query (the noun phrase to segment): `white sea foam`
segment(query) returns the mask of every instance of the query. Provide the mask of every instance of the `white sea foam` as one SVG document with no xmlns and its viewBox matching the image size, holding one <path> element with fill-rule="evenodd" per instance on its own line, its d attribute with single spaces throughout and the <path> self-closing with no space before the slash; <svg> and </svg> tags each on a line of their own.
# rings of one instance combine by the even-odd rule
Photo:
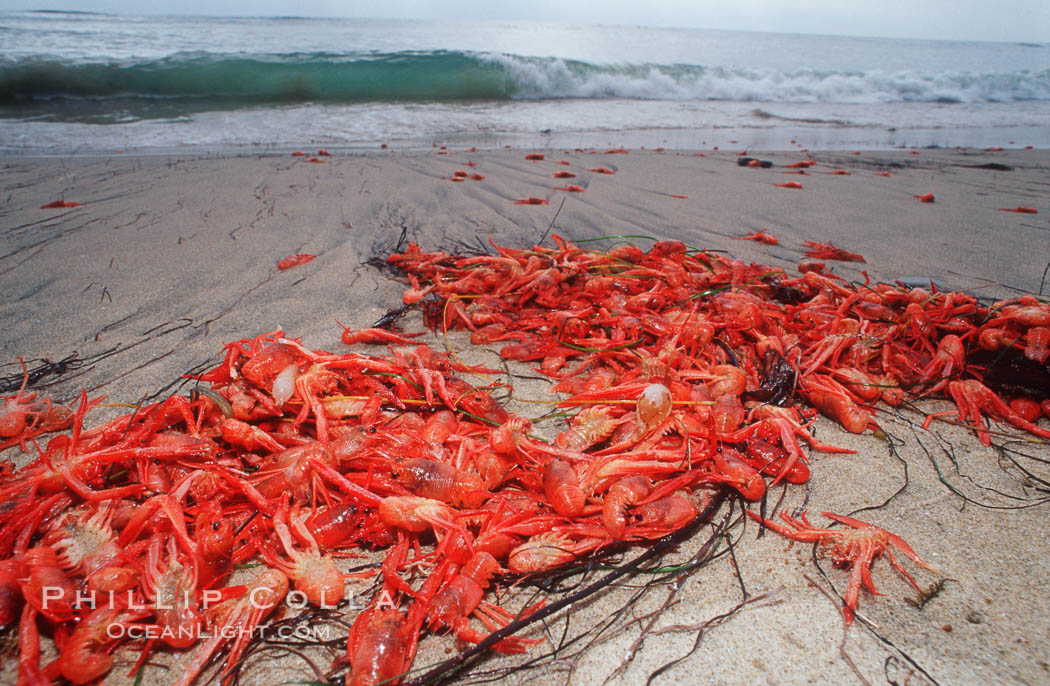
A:
<svg viewBox="0 0 1050 686">
<path fill-rule="evenodd" d="M 157 119 L 107 126 L 74 122 L 0 120 L 0 153 L 54 154 L 228 150 L 258 152 L 305 149 L 313 147 L 375 149 L 383 142 L 396 149 L 429 149 L 432 143 L 499 148 L 505 146 L 553 148 L 641 146 L 692 149 L 719 146 L 725 149 L 790 149 L 794 140 L 813 149 L 886 149 L 895 147 L 1008 145 L 1050 147 L 1050 102 L 957 104 L 899 103 L 870 105 L 807 103 L 756 103 L 723 101 L 669 101 L 616 99 L 527 100 L 481 104 L 411 104 L 315 105 L 201 113 L 167 120 Z"/>
<path fill-rule="evenodd" d="M 691 65 L 598 65 L 555 58 L 530 58 L 518 56 L 487 54 L 483 59 L 501 66 L 513 87 L 514 97 L 525 99 L 563 98 L 617 98 L 675 100 L 719 100 L 759 102 L 864 104 L 906 102 L 969 103 L 1050 100 L 1050 70 L 1035 71 L 978 73 L 958 71 L 939 72 L 874 70 L 863 72 L 815 70 L 780 71 L 771 69 L 714 67 Z"/>
</svg>

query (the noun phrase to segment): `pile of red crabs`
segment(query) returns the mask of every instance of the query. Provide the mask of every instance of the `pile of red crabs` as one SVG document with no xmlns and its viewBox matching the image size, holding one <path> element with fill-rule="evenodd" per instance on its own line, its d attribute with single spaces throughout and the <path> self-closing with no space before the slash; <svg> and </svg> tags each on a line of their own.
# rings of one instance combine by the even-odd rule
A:
<svg viewBox="0 0 1050 686">
<path fill-rule="evenodd" d="M 459 256 L 410 246 L 387 260 L 411 282 L 403 301 L 434 331 L 468 330 L 471 343 L 492 348 L 550 380 L 550 414 L 565 429 L 548 441 L 529 418 L 510 414 L 498 399 L 514 392 L 504 371 L 464 364 L 453 346 L 442 353 L 395 329 L 396 315 L 368 329 L 345 329 L 341 338 L 354 352 L 314 350 L 279 331 L 225 344 L 221 363 L 197 378 L 196 388 L 90 427 L 85 419 L 102 401 L 84 393 L 66 408 L 23 388 L 0 399 L 0 450 L 21 446 L 21 469 L 6 459 L 0 472 L 0 624 L 17 631 L 19 684 L 93 682 L 114 669 L 114 650 L 122 646 L 120 670 L 136 674 L 156 651 L 184 652 L 175 683 L 184 686 L 211 672 L 232 681 L 256 628 L 292 613 L 291 596 L 317 608 L 344 608 L 349 575 L 373 582 L 366 608 L 347 615 L 346 650 L 331 668 L 349 684 L 395 683 L 410 670 L 420 635 L 427 632 L 472 644 L 542 606 L 542 601 L 513 612 L 495 603 L 497 591 L 524 577 L 571 566 L 625 542 L 648 542 L 690 525 L 718 493 L 758 502 L 773 485 L 808 481 L 807 451 L 852 452 L 817 441 L 811 428 L 819 412 L 853 433 L 879 430 L 875 408 L 923 398 L 949 398 L 958 406 L 948 421 L 971 425 L 986 445 L 990 439 L 989 417 L 1007 425 L 993 430 L 1050 437 L 1037 421 L 1050 402 L 1015 378 L 1046 378 L 1050 341 L 1050 306 L 1031 297 L 985 305 L 969 294 L 895 284 L 851 284 L 818 262 L 805 261 L 799 275 L 670 242 L 593 251 L 554 237 L 555 248 L 495 249 L 495 255 Z M 883 529 L 846 516 L 824 513 L 833 523 L 820 529 L 803 516 L 752 517 L 783 536 L 822 544 L 850 576 L 842 612 L 852 620 L 862 586 L 873 591 L 869 565 L 883 553 L 913 583 L 896 554 L 927 567 L 905 541 Z M 363 549 L 382 556 L 382 562 L 352 575 L 340 570 L 343 559 Z M 507 636 L 494 649 L 522 653 L 538 640 Z M 41 635 L 55 644 L 51 658 L 42 658 Z"/>
</svg>

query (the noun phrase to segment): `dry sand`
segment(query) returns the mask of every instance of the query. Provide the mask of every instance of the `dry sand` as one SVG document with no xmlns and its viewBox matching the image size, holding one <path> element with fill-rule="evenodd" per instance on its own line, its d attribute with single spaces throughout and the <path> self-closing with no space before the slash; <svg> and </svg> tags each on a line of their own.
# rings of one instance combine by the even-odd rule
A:
<svg viewBox="0 0 1050 686">
<path fill-rule="evenodd" d="M 1038 291 L 1050 254 L 1050 154 L 1046 151 L 966 152 L 937 150 L 814 154 L 820 164 L 809 177 L 738 166 L 733 152 L 654 152 L 608 155 L 546 150 L 545 162 L 525 162 L 523 149 L 478 152 L 338 154 L 315 165 L 290 156 L 7 158 L 0 173 L 0 361 L 62 359 L 75 353 L 81 362 L 47 392 L 68 400 L 81 388 L 131 404 L 168 388 L 181 374 L 216 360 L 222 343 L 282 327 L 310 347 L 342 350 L 336 321 L 362 328 L 399 303 L 403 285 L 365 261 L 388 254 L 403 234 L 428 249 L 472 250 L 490 238 L 511 248 L 531 245 L 552 231 L 571 240 L 626 234 L 674 239 L 791 270 L 800 260 L 802 240 L 830 241 L 867 257 L 868 265 L 835 264 L 835 272 L 851 278 L 921 277 L 992 298 Z M 708 622 L 752 595 L 783 589 L 706 628 L 696 652 L 655 681 L 699 683 L 1050 684 L 1050 608 L 1046 489 L 966 430 L 941 424 L 934 433 L 919 430 L 920 414 L 879 414 L 890 440 L 847 434 L 823 419 L 818 423 L 820 439 L 858 450 L 857 455 L 812 454 L 813 479 L 807 488 L 787 488 L 783 506 L 792 509 L 807 499 L 814 521 L 822 510 L 844 513 L 884 505 L 857 515 L 901 535 L 939 571 L 934 574 L 903 562 L 923 587 L 942 586 L 921 610 L 906 602 L 917 595 L 882 559 L 873 575 L 882 596 L 861 595 L 861 619 L 844 629 L 838 601 L 825 596 L 830 584 L 842 594 L 848 574 L 811 555 L 812 548 L 738 524 L 732 529 L 736 565 L 725 555 L 689 577 L 652 628 Z M 628 623 L 661 606 L 670 591 L 664 585 L 633 602 L 614 631 L 573 644 L 543 669 L 509 675 L 511 683 L 602 683 L 631 651 L 635 656 L 621 678 L 633 684 L 694 647 L 697 630 L 649 636 L 636 652 L 630 649 L 646 620 Z M 592 628 L 633 596 L 626 582 L 571 610 L 568 636 Z M 253 659 L 246 673 L 248 683 L 273 683 L 314 678 L 304 662 L 288 657 Z M 446 637 L 425 646 L 416 666 L 442 659 L 454 641 Z M 781 238 L 780 247 L 730 239 L 763 227 Z M 309 264 L 280 273 L 276 261 L 298 251 L 319 255 Z M 1047 479 L 1046 463 L 1012 454 L 1022 468 Z M 1045 444 L 1010 445 L 1045 462 L 1050 456 Z M 795 152 L 752 155 L 784 164 L 803 158 Z M 457 169 L 486 176 L 482 181 L 449 182 Z M 154 667 L 145 678 L 162 684 L 173 678 L 166 668 Z M 558 641 L 565 624 L 565 614 L 549 624 L 547 636 Z M 62 198 L 83 207 L 41 210 L 40 205 Z M 1037 207 L 1038 216 L 999 212 L 1020 205 Z M 547 206 L 514 205 L 513 199 L 547 197 Z M 579 195 L 551 189 L 567 182 L 585 187 Z M 694 552 L 707 533 L 702 531 L 675 559 Z M 789 179 L 803 182 L 802 191 L 775 187 Z M 597 165 L 615 169 L 615 176 L 586 172 Z M 912 197 L 929 191 L 937 201 L 926 205 Z M 559 169 L 575 172 L 576 179 L 552 179 Z M 125 669 L 116 669 L 106 682 L 123 682 Z M 479 667 L 496 670 L 505 662 L 496 658 Z M 405 327 L 422 328 L 415 313 Z M 0 681 L 14 679 L 10 663 Z M 519 388 L 540 398 L 542 388 Z M 991 162 L 1010 170 L 979 168 Z"/>
</svg>

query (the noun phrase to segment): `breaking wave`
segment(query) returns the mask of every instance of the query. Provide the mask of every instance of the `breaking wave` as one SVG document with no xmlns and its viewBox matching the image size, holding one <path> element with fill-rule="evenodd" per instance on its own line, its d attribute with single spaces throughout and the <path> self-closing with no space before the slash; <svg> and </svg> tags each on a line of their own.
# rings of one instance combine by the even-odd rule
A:
<svg viewBox="0 0 1050 686">
<path fill-rule="evenodd" d="M 39 104 L 61 100 L 92 100 L 96 109 L 105 102 L 168 101 L 167 116 L 183 102 L 187 111 L 309 103 L 411 102 L 588 99 L 707 100 L 786 103 L 999 103 L 1050 99 L 1050 70 L 994 73 L 904 71 L 900 72 L 774 71 L 688 64 L 598 64 L 567 59 L 456 51 L 405 51 L 388 53 L 357 53 L 219 54 L 207 52 L 179 53 L 160 59 L 141 61 L 80 61 L 39 57 L 19 59 L 0 58 L 0 105 Z"/>
</svg>

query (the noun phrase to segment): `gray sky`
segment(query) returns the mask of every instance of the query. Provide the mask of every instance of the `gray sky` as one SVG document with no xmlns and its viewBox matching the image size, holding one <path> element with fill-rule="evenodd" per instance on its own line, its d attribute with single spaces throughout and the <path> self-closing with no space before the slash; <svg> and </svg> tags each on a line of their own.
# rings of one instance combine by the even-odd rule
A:
<svg viewBox="0 0 1050 686">
<path fill-rule="evenodd" d="M 23 9 L 56 9 L 138 14 L 189 14 L 255 16 L 279 15 L 437 19 L 541 20 L 591 24 L 617 24 L 713 28 L 868 36 L 1050 42 L 1050 0 L 574 0 L 309 0 L 0 0 L 0 10 Z"/>
</svg>

